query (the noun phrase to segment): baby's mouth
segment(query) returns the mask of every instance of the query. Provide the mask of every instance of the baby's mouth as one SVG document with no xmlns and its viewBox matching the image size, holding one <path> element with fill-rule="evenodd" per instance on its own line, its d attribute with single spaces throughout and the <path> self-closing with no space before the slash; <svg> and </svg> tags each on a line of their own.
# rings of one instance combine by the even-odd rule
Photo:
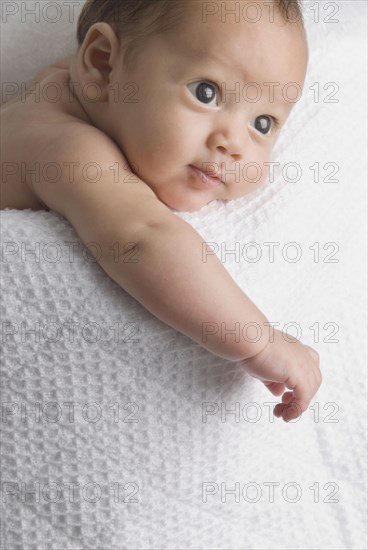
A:
<svg viewBox="0 0 368 550">
<path fill-rule="evenodd" d="M 194 180 L 196 187 L 199 187 L 201 189 L 212 189 L 219 186 L 222 182 L 223 183 L 219 177 L 211 175 L 208 173 L 193 165 L 190 165 L 190 167 L 195 176 Z"/>
</svg>

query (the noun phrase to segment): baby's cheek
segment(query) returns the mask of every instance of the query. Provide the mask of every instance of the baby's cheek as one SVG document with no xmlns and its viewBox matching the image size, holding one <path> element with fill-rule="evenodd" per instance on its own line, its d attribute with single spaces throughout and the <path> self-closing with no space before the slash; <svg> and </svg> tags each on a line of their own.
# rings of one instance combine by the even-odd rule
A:
<svg viewBox="0 0 368 550">
<path fill-rule="evenodd" d="M 263 182 L 264 174 L 264 168 L 260 163 L 256 162 L 251 162 L 246 167 L 245 172 L 245 176 L 246 180 L 252 183 L 257 183 L 262 180 Z"/>
<path fill-rule="evenodd" d="M 262 184 L 268 176 L 268 166 L 269 158 L 267 154 L 262 155 L 256 152 L 254 152 L 246 161 L 242 169 L 242 175 L 243 179 L 251 184 L 258 185 Z"/>
</svg>

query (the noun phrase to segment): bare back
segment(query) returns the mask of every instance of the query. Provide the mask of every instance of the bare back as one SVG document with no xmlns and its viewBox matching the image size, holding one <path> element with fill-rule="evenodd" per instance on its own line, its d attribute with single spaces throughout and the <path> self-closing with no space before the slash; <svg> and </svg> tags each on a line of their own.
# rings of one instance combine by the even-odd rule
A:
<svg viewBox="0 0 368 550">
<path fill-rule="evenodd" d="M 0 107 L 1 139 L 1 168 L 0 209 L 14 209 L 53 210 L 68 219 L 84 242 L 109 241 L 118 234 L 128 238 L 148 223 L 173 217 L 170 211 L 157 197 L 147 184 L 132 172 L 122 151 L 112 139 L 95 126 L 73 92 L 71 85 L 70 60 L 65 60 L 59 64 L 48 67 L 36 76 L 32 84 L 36 86 L 36 94 L 21 94 Z M 97 181 L 85 177 L 84 168 L 90 163 L 97 163 L 102 175 Z M 26 90 L 35 89 L 29 85 Z"/>
<path fill-rule="evenodd" d="M 47 67 L 16 97 L 2 105 L 0 109 L 1 139 L 1 173 L 0 208 L 29 209 L 50 209 L 37 195 L 34 186 L 34 181 L 39 182 L 45 178 L 49 180 L 57 176 L 56 169 L 52 170 L 52 166 L 41 166 L 39 161 L 41 152 L 60 135 L 60 131 L 72 126 L 83 125 L 87 128 L 86 115 L 81 107 L 76 101 L 72 101 L 72 96 L 69 86 L 70 75 L 67 60 L 59 64 Z"/>
</svg>

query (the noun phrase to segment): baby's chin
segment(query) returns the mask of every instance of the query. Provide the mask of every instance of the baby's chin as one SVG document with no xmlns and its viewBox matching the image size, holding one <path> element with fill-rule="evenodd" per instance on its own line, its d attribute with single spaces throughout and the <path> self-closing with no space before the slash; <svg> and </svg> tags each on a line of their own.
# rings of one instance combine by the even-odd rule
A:
<svg viewBox="0 0 368 550">
<path fill-rule="evenodd" d="M 196 212 L 213 202 L 220 202 L 225 204 L 230 201 L 240 199 L 246 196 L 250 196 L 261 188 L 265 186 L 267 179 L 265 174 L 260 181 L 255 184 L 249 183 L 243 187 L 239 188 L 237 192 L 233 192 L 231 197 L 225 199 L 216 197 L 207 192 L 194 189 L 190 187 L 179 187 L 176 189 L 169 189 L 168 186 L 160 187 L 153 185 L 149 185 L 154 192 L 159 200 L 171 209 L 180 212 L 187 212 L 189 213 Z"/>
<path fill-rule="evenodd" d="M 186 197 L 181 196 L 170 193 L 170 194 L 154 191 L 159 200 L 162 202 L 172 210 L 180 212 L 189 212 L 189 213 L 198 211 L 208 204 L 211 200 L 202 196 L 198 192 L 198 196 L 194 195 L 191 190 L 188 190 L 188 196 Z"/>
</svg>

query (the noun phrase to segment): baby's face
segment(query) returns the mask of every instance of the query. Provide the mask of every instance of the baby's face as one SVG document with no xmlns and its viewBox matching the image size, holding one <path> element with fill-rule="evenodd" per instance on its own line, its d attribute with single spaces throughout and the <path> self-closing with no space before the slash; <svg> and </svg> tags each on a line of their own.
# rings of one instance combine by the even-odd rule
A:
<svg viewBox="0 0 368 550">
<path fill-rule="evenodd" d="M 170 31 L 152 37 L 133 68 L 127 73 L 121 60 L 113 67 L 111 85 L 112 92 L 109 108 L 114 137 L 134 170 L 152 189 L 161 201 L 172 208 L 181 211 L 195 211 L 214 200 L 231 200 L 252 192 L 263 183 L 269 172 L 266 165 L 281 129 L 302 90 L 308 59 L 307 45 L 299 26 L 285 23 L 275 10 L 275 22 L 269 22 L 269 9 L 262 5 L 262 19 L 256 23 L 251 23 L 241 16 L 238 22 L 228 13 L 223 21 L 221 11 L 205 19 L 200 2 L 200 8 L 195 10 Z M 192 167 L 218 175 L 219 179 L 210 182 Z M 120 92 L 119 102 L 114 95 L 118 88 Z"/>
</svg>

